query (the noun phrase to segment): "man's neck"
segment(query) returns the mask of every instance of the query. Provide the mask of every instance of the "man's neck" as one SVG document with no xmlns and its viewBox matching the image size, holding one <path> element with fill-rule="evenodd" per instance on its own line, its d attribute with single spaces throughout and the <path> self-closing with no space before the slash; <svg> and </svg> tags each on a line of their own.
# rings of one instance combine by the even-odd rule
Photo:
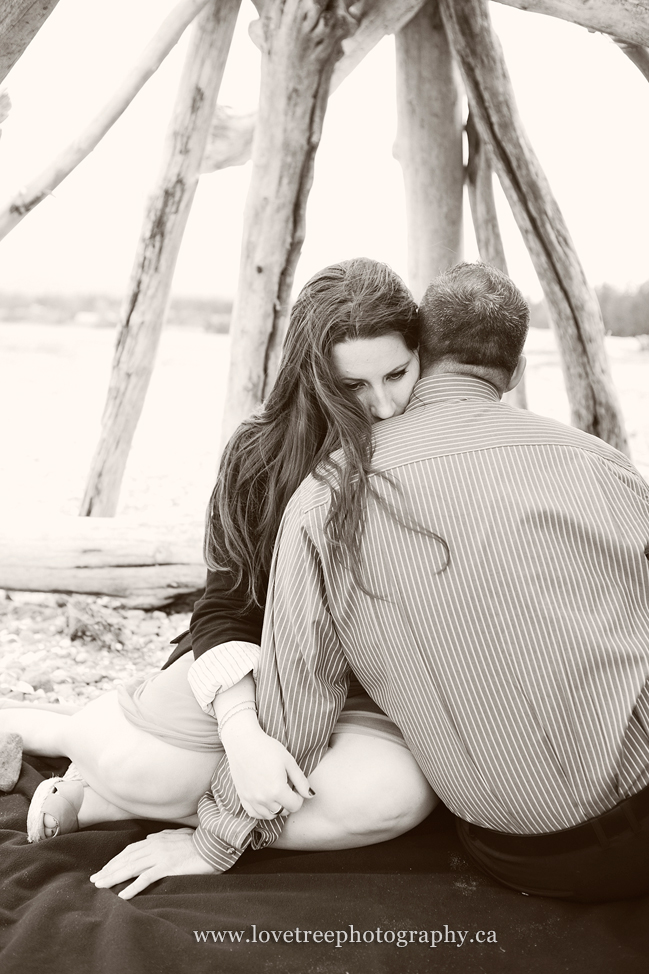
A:
<svg viewBox="0 0 649 974">
<path fill-rule="evenodd" d="M 445 358 L 434 363 L 428 368 L 422 371 L 421 378 L 425 378 L 448 374 L 479 379 L 488 383 L 497 391 L 500 398 L 504 394 L 507 382 L 501 370 L 474 365 L 469 365 L 450 358 Z"/>
</svg>

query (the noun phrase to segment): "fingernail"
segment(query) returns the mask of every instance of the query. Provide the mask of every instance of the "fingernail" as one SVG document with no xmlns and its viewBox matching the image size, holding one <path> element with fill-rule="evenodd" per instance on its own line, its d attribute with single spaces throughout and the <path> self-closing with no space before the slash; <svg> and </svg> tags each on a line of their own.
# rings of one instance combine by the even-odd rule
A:
<svg viewBox="0 0 649 974">
<path fill-rule="evenodd" d="M 309 796 L 311 797 L 315 797 L 316 793 L 315 792 L 312 788 L 309 788 Z"/>
</svg>

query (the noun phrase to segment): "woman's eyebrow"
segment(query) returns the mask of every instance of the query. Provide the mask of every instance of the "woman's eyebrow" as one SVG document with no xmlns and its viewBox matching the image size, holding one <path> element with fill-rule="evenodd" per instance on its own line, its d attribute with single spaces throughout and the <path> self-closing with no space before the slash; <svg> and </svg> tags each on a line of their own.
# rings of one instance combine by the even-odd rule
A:
<svg viewBox="0 0 649 974">
<path fill-rule="evenodd" d="M 410 359 L 400 364 L 396 365 L 389 369 L 384 375 L 389 375 L 407 368 L 410 363 Z M 368 381 L 363 377 L 357 377 L 348 374 L 346 375 L 341 375 L 341 380 L 348 382 L 363 382 Z"/>
</svg>

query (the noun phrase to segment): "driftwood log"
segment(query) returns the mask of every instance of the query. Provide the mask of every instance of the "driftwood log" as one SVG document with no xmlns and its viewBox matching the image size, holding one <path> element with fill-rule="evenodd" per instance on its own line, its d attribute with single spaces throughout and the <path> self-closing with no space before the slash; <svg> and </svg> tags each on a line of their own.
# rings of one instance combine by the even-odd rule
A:
<svg viewBox="0 0 649 974">
<path fill-rule="evenodd" d="M 137 63 L 108 102 L 103 107 L 78 138 L 71 143 L 37 176 L 33 179 L 6 205 L 0 211 L 0 239 L 6 236 L 32 209 L 53 192 L 78 164 L 89 155 L 106 133 L 123 113 L 146 82 L 155 72 L 179 39 L 186 28 L 206 4 L 208 0 L 182 0 L 163 22 L 156 34 L 147 46 Z"/>
<path fill-rule="evenodd" d="M 449 38 L 462 71 L 472 113 L 481 136 L 489 146 L 490 155 L 542 285 L 557 336 L 573 424 L 605 440 L 624 452 L 629 451 L 622 415 L 612 381 L 604 343 L 604 328 L 596 296 L 588 284 L 562 214 L 521 124 L 500 45 L 492 30 L 486 0 L 439 0 Z"/>
<path fill-rule="evenodd" d="M 158 607 L 204 589 L 206 571 L 202 557 L 202 523 L 144 522 L 126 517 L 102 519 L 58 516 L 43 521 L 12 519 L 4 525 L 0 542 L 0 588 L 27 591 L 69 592 L 108 595 L 121 599 L 131 607 L 146 608 Z"/>
<path fill-rule="evenodd" d="M 33 39 L 58 2 L 58 0 L 4 0 L 0 6 L 0 83 L 1 83 Z"/>
<path fill-rule="evenodd" d="M 239 0 L 212 0 L 196 20 L 174 111 L 167 136 L 163 165 L 159 181 L 148 205 L 132 272 L 129 290 L 122 312 L 100 438 L 93 460 L 80 512 L 84 516 L 112 516 L 116 512 L 122 479 L 134 433 L 141 413 L 154 364 L 172 282 L 174 269 L 198 180 L 208 134 L 239 8 Z"/>
<path fill-rule="evenodd" d="M 341 40 L 357 27 L 342 0 L 332 0 L 324 5 L 312 0 L 270 0 L 264 7 L 262 19 L 264 42 L 259 117 L 253 144 L 253 167 L 245 213 L 239 281 L 231 325 L 231 359 L 222 434 L 226 441 L 238 424 L 260 404 L 272 382 L 282 342 L 294 272 L 304 238 L 306 204 L 312 181 L 315 156 L 321 135 L 333 67 L 341 52 Z"/>
<path fill-rule="evenodd" d="M 409 285 L 418 302 L 429 284 L 441 271 L 462 260 L 462 205 L 464 177 L 462 155 L 462 91 L 458 72 L 452 56 L 437 0 L 429 0 L 396 36 L 396 59 L 398 127 L 395 155 L 402 166 L 405 188 L 407 221 Z"/>
</svg>

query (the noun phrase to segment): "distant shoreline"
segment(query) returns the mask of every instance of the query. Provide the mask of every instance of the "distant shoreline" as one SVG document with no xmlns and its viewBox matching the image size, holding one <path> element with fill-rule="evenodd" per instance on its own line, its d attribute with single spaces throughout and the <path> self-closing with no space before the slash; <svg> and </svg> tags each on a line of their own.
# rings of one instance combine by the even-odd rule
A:
<svg viewBox="0 0 649 974">
<path fill-rule="evenodd" d="M 118 325 L 123 298 L 114 295 L 82 294 L 30 294 L 0 291 L 0 323 L 60 324 L 107 328 Z M 606 333 L 619 337 L 649 335 L 649 281 L 633 290 L 621 290 L 605 283 L 595 289 L 601 308 Z M 229 331 L 233 302 L 231 298 L 174 296 L 171 300 L 166 319 L 166 325 L 198 328 L 223 335 Z M 545 301 L 530 302 L 531 326 L 539 330 L 551 327 Z"/>
</svg>

